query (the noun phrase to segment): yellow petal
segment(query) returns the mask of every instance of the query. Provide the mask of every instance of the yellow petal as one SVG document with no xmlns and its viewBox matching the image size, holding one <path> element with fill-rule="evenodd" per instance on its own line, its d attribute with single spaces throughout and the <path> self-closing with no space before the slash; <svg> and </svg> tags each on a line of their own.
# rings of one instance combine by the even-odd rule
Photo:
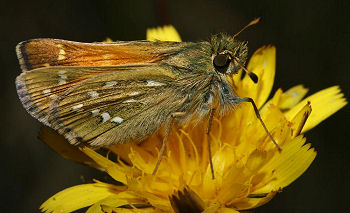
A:
<svg viewBox="0 0 350 213">
<path fill-rule="evenodd" d="M 72 187 L 66 189 L 56 194 L 43 203 L 40 208 L 42 211 L 55 213 L 62 212 L 71 212 L 91 205 L 103 199 L 116 193 L 118 188 L 113 185 L 102 183 L 96 183 L 92 184 L 87 184 L 79 185 Z"/>
<path fill-rule="evenodd" d="M 127 192 L 120 192 L 120 193 L 109 196 L 96 203 L 87 210 L 86 213 L 94 213 L 99 212 L 103 213 L 106 211 L 102 211 L 103 207 L 106 206 L 113 208 L 120 207 L 118 206 L 126 205 L 130 204 L 130 201 L 133 200 L 135 204 L 137 201 L 137 204 L 147 204 L 143 201 L 138 199 L 138 197 Z"/>
<path fill-rule="evenodd" d="M 346 99 L 342 96 L 344 96 L 339 87 L 340 86 L 334 86 L 329 88 L 322 90 L 306 98 L 294 107 L 285 113 L 288 120 L 290 120 L 306 105 L 309 100 L 311 104 L 312 111 L 304 127 L 302 133 L 312 128 L 336 112 L 347 104 Z"/>
<path fill-rule="evenodd" d="M 247 169 L 248 169 L 253 172 L 256 171 L 257 171 L 262 167 L 266 160 L 267 156 L 266 157 L 266 152 L 258 150 L 256 150 L 252 153 L 250 154 L 247 160 L 246 165 Z"/>
<path fill-rule="evenodd" d="M 147 155 L 143 154 L 144 150 L 142 150 L 138 147 L 136 146 L 132 146 L 134 147 L 130 149 L 129 158 L 131 161 L 133 166 L 134 166 L 142 171 L 147 174 L 152 174 L 152 173 L 154 169 L 155 161 L 154 162 L 155 158 L 153 157 L 146 157 L 150 155 Z M 147 161 L 147 159 L 151 159 L 153 161 L 149 162 Z"/>
<path fill-rule="evenodd" d="M 181 42 L 181 39 L 179 34 L 176 30 L 172 25 L 168 25 L 166 26 L 160 27 L 147 29 L 146 38 L 147 40 L 152 41 L 158 41 L 156 40 L 163 41 L 170 41 Z"/>
<path fill-rule="evenodd" d="M 280 102 L 282 95 L 283 97 L 283 93 L 282 89 L 279 88 L 275 93 L 273 96 L 263 107 L 267 107 L 270 104 L 272 104 L 276 106 L 279 106 L 279 102 Z"/>
<path fill-rule="evenodd" d="M 310 103 L 307 103 L 296 115 L 291 121 L 292 122 L 292 126 L 291 127 L 293 131 L 292 133 L 292 137 L 295 137 L 299 135 L 302 131 L 304 127 L 306 122 L 312 111 L 312 109 Z"/>
<path fill-rule="evenodd" d="M 114 41 L 109 37 L 108 37 L 102 42 L 108 43 L 112 43 Z"/>
<path fill-rule="evenodd" d="M 309 90 L 302 85 L 298 85 L 291 88 L 281 95 L 280 99 L 278 104 L 279 108 L 283 109 L 283 110 L 292 108 L 293 107 L 298 103 L 299 103 L 301 99 L 305 96 L 308 91 Z"/>
<path fill-rule="evenodd" d="M 231 183 L 228 183 L 224 184 L 225 190 L 221 190 L 218 194 L 216 198 L 221 203 L 227 203 L 237 198 L 238 198 L 242 197 L 248 193 L 249 187 L 248 185 L 241 184 L 232 182 L 236 180 L 232 180 L 231 179 Z"/>
<path fill-rule="evenodd" d="M 217 213 L 218 209 L 220 208 L 219 203 L 213 202 L 215 203 L 211 203 L 202 213 Z"/>
<path fill-rule="evenodd" d="M 266 183 L 266 185 L 262 186 L 255 186 L 256 190 L 251 191 L 252 194 L 259 194 L 268 193 L 272 191 L 276 191 L 287 186 L 299 177 L 310 165 L 316 156 L 316 153 L 312 147 L 310 150 L 310 144 L 304 145 L 306 139 L 301 136 L 299 136 L 286 143 L 282 148 L 282 152 L 275 155 L 261 170 L 262 173 L 265 174 L 265 180 L 261 181 L 261 184 Z"/>
<path fill-rule="evenodd" d="M 249 209 L 255 208 L 260 206 L 268 202 L 275 196 L 277 192 L 273 192 L 275 191 L 268 193 L 265 195 L 266 194 L 261 195 L 257 195 L 256 194 L 257 198 L 248 197 L 243 199 L 240 201 L 233 204 L 236 209 L 244 210 Z M 255 196 L 252 194 L 250 194 L 250 196 Z"/>
<path fill-rule="evenodd" d="M 99 165 L 106 170 L 106 171 L 111 177 L 120 182 L 126 184 L 125 169 L 121 166 L 112 161 L 111 161 L 87 147 L 82 148 L 80 149 L 91 158 Z"/>
<path fill-rule="evenodd" d="M 133 209 L 119 208 L 109 208 L 107 211 L 106 207 L 104 208 L 102 213 L 163 213 L 165 212 L 157 209 L 151 208 L 143 208 L 139 209 L 131 208 Z"/>
<path fill-rule="evenodd" d="M 246 75 L 242 81 L 239 80 L 240 76 L 239 74 L 234 76 L 234 81 L 237 85 L 237 95 L 247 97 L 252 97 L 259 109 L 264 103 L 265 103 L 271 91 L 274 81 L 275 74 L 276 54 L 276 48 L 273 46 L 265 46 L 255 51 L 248 64 L 247 69 L 254 73 L 258 76 L 258 83 L 255 84 L 250 78 Z"/>
<path fill-rule="evenodd" d="M 231 208 L 224 208 L 226 207 L 218 209 L 218 211 L 216 212 L 221 213 L 239 213 L 239 212 Z"/>
</svg>

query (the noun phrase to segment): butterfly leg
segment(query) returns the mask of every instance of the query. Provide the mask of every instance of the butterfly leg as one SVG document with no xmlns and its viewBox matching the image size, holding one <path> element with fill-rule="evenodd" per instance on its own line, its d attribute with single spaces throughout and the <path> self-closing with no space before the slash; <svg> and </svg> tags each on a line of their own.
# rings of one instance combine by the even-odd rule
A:
<svg viewBox="0 0 350 213">
<path fill-rule="evenodd" d="M 275 145 L 280 152 L 282 150 L 278 144 L 277 143 L 272 136 L 261 118 L 259 111 L 253 99 L 248 97 L 233 97 L 230 99 L 232 103 L 237 104 L 244 102 L 248 102 L 251 103 L 254 109 L 256 116 L 260 122 L 267 134 Z"/>
<path fill-rule="evenodd" d="M 154 176 L 156 173 L 159 167 L 162 157 L 164 153 L 168 136 L 174 121 L 176 117 L 181 117 L 186 113 L 184 112 L 176 112 L 171 114 L 171 120 L 167 123 L 165 131 L 165 135 L 164 135 L 161 148 L 159 154 L 157 162 L 152 174 Z"/>
<path fill-rule="evenodd" d="M 207 127 L 206 131 L 207 139 L 208 149 L 209 161 L 212 175 L 212 179 L 215 179 L 213 164 L 212 160 L 211 145 L 210 141 L 210 137 L 209 133 L 210 135 L 211 126 L 213 118 L 214 112 L 215 112 L 215 108 L 211 108 L 209 112 L 209 118 Z"/>
</svg>

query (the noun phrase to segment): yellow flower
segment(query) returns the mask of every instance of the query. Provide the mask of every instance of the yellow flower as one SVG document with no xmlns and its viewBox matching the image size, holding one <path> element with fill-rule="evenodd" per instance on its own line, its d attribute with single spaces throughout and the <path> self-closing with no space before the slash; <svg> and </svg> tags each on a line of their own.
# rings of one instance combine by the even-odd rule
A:
<svg viewBox="0 0 350 213">
<path fill-rule="evenodd" d="M 140 144 L 131 143 L 109 147 L 109 156 L 104 156 L 88 148 L 82 148 L 83 153 L 62 146 L 53 148 L 66 157 L 104 170 L 114 179 L 123 185 L 117 185 L 95 181 L 96 183 L 74 186 L 58 193 L 42 204 L 41 209 L 46 212 L 68 212 L 89 206 L 88 212 L 179 212 L 184 208 L 191 212 L 203 212 L 207 213 L 222 212 L 236 212 L 243 210 L 255 208 L 269 201 L 278 192 L 298 178 L 309 166 L 316 156 L 316 152 L 301 134 L 310 129 L 344 106 L 346 102 L 338 86 L 330 87 L 304 99 L 307 89 L 300 85 L 294 87 L 284 92 L 280 89 L 276 91 L 272 99 L 266 101 L 272 89 L 275 72 L 275 47 L 268 46 L 261 48 L 254 53 L 248 64 L 248 69 L 258 75 L 259 81 L 256 85 L 247 77 L 241 78 L 241 73 L 233 77 L 232 83 L 239 96 L 244 96 L 253 98 L 260 109 L 261 116 L 274 138 L 283 149 L 280 153 L 273 144 L 257 119 L 253 109 L 249 104 L 242 104 L 234 111 L 221 118 L 214 118 L 210 136 L 211 140 L 212 159 L 216 178 L 212 179 L 208 156 L 207 138 L 204 132 L 205 126 L 201 124 L 194 127 L 173 128 L 170 132 L 165 153 L 156 175 L 151 175 L 157 161 L 160 147 L 162 143 L 162 136 L 156 134 Z M 147 38 L 165 39 L 164 35 L 169 36 L 165 29 L 158 28 L 157 30 L 149 30 Z M 40 138 L 51 137 L 50 133 L 46 132 Z M 114 161 L 109 159 L 113 154 L 119 157 Z M 163 36 L 149 34 L 163 32 Z"/>
<path fill-rule="evenodd" d="M 156 40 L 164 41 L 168 41 L 181 42 L 181 40 L 180 36 L 176 30 L 172 25 L 168 25 L 166 26 L 160 27 L 147 29 L 146 38 L 147 40 L 152 41 L 158 41 Z"/>
</svg>

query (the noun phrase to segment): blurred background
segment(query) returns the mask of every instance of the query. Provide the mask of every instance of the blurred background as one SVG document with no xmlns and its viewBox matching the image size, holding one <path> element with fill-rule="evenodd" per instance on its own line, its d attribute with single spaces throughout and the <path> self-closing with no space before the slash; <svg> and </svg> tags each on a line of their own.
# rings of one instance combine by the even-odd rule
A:
<svg viewBox="0 0 350 213">
<path fill-rule="evenodd" d="M 85 0 L 67 1 L 19 1 L 14 0 L 1 3 L 0 22 L 1 102 L 0 106 L 1 120 L 0 168 L 1 196 L 0 208 L 2 212 L 38 212 L 40 204 L 57 192 L 74 185 L 89 182 L 94 178 L 101 180 L 108 178 L 105 174 L 88 167 L 65 160 L 36 138 L 40 124 L 25 111 L 17 97 L 14 81 L 21 71 L 15 53 L 15 47 L 18 42 L 29 39 L 46 37 L 88 42 L 101 41 L 108 37 L 114 40 L 144 40 L 146 28 L 167 24 L 174 25 L 184 41 L 206 40 L 212 33 L 225 32 L 233 34 L 256 17 L 262 17 L 261 22 L 240 34 L 238 39 L 249 41 L 250 54 L 263 45 L 272 44 L 277 46 L 277 70 L 274 89 L 281 88 L 287 89 L 296 84 L 303 84 L 310 89 L 309 94 L 333 85 L 340 85 L 346 96 L 350 97 L 350 53 L 349 1 L 312 1 L 308 0 L 286 1 L 236 1 L 232 0 L 212 1 L 187 0 L 169 1 L 164 0 L 130 1 L 89 1 Z M 349 164 L 350 160 L 349 121 L 350 115 L 349 106 L 347 106 L 306 134 L 308 142 L 311 142 L 318 152 L 317 157 L 309 169 L 296 181 L 280 193 L 268 204 L 255 210 L 258 212 L 346 212 L 349 204 L 350 178 Z"/>
</svg>

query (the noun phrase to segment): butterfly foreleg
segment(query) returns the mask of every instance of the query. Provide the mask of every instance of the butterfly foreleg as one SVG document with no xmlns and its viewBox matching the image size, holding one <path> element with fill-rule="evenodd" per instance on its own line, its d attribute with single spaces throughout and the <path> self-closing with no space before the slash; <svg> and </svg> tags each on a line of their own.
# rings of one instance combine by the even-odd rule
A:
<svg viewBox="0 0 350 213">
<path fill-rule="evenodd" d="M 152 174 L 154 176 L 156 173 L 160 164 L 162 157 L 164 153 L 168 136 L 175 119 L 181 117 L 182 117 L 187 113 L 183 112 L 175 112 L 171 114 L 171 118 L 169 122 L 167 122 L 165 129 L 165 133 L 162 141 L 162 145 L 159 153 L 157 162 Z"/>
<path fill-rule="evenodd" d="M 247 102 L 251 103 L 254 109 L 256 117 L 257 117 L 263 127 L 265 131 L 277 148 L 280 152 L 282 150 L 275 140 L 274 139 L 267 128 L 265 124 L 261 118 L 259 111 L 253 99 L 248 97 L 231 97 L 230 99 L 231 103 L 236 104 L 242 103 L 243 102 Z"/>
<path fill-rule="evenodd" d="M 212 179 L 215 179 L 213 164 L 212 160 L 211 145 L 210 141 L 210 137 L 209 133 L 210 135 L 211 126 L 213 118 L 214 112 L 215 112 L 215 108 L 211 108 L 209 111 L 209 116 L 206 132 L 208 148 L 208 153 L 210 166 L 212 175 Z"/>
</svg>

